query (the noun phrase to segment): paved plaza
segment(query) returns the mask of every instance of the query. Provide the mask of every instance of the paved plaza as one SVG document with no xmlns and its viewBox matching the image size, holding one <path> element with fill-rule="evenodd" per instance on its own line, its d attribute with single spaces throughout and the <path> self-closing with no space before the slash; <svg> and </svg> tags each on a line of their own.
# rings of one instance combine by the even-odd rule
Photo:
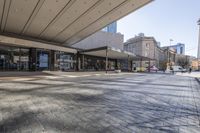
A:
<svg viewBox="0 0 200 133">
<path fill-rule="evenodd" d="M 200 88 L 198 82 L 192 77 L 161 74 L 114 74 L 100 75 L 93 75 L 69 77 L 59 75 L 42 78 L 32 78 L 17 80 L 0 80 L 0 133 L 6 133 L 76 133 L 163 133 L 200 133 Z"/>
</svg>

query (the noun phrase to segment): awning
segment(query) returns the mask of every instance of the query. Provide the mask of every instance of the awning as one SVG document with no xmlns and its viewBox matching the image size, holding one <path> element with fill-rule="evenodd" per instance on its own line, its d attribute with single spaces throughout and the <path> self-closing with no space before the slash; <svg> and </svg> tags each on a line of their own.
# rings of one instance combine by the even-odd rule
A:
<svg viewBox="0 0 200 133">
<path fill-rule="evenodd" d="M 93 49 L 85 50 L 84 50 L 79 53 L 86 55 L 94 56 L 99 57 L 105 57 L 105 58 L 107 57 L 111 59 L 129 59 L 127 58 L 132 59 L 136 57 L 136 55 L 135 54 L 125 51 L 111 47 L 110 47 L 104 46 L 106 47 L 101 47 Z"/>
<path fill-rule="evenodd" d="M 151 58 L 139 55 L 136 55 L 136 58 L 135 56 L 133 60 L 136 61 L 150 61 L 148 60 L 153 61 L 157 59 L 151 59 Z"/>
<path fill-rule="evenodd" d="M 62 46 L 60 46 L 53 44 L 42 42 L 28 40 L 22 39 L 11 37 L 0 35 L 0 44 L 7 45 L 22 47 L 35 48 L 45 49 L 59 51 L 70 53 L 72 53 L 76 54 L 77 52 L 77 50 L 76 49 Z"/>
<path fill-rule="evenodd" d="M 13 33 L 20 36 L 25 37 L 29 37 L 33 38 L 61 44 L 66 46 L 70 46 L 84 39 L 94 33 L 98 31 L 107 25 L 131 13 L 149 3 L 154 0 L 0 0 L 0 33 Z"/>
</svg>

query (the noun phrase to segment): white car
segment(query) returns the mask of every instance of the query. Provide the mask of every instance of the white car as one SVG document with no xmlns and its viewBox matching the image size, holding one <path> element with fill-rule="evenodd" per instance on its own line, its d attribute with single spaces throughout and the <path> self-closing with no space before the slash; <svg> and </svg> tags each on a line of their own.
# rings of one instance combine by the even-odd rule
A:
<svg viewBox="0 0 200 133">
<path fill-rule="evenodd" d="M 180 66 L 172 66 L 172 70 L 170 71 L 179 72 L 187 72 L 187 70 Z"/>
</svg>

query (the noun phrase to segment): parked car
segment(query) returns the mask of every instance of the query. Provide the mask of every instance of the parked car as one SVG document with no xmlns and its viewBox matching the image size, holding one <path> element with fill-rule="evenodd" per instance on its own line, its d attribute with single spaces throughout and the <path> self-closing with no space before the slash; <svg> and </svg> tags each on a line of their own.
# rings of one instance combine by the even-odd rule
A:
<svg viewBox="0 0 200 133">
<path fill-rule="evenodd" d="M 156 71 L 156 72 L 160 70 L 155 66 L 151 66 L 153 67 L 150 67 L 150 71 Z"/>
<path fill-rule="evenodd" d="M 182 68 L 184 67 L 178 66 L 173 66 L 170 68 L 173 68 L 169 71 L 180 72 L 187 72 L 187 69 Z"/>
<path fill-rule="evenodd" d="M 155 66 L 151 66 L 150 69 L 151 72 L 156 72 L 160 70 Z M 148 67 L 146 70 L 147 71 L 149 71 Z"/>
</svg>

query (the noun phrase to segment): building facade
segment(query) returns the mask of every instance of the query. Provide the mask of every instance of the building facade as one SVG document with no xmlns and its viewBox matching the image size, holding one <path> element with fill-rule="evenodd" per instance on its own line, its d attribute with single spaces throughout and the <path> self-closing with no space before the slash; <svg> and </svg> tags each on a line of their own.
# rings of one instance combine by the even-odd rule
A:
<svg viewBox="0 0 200 133">
<path fill-rule="evenodd" d="M 15 38 L 10 38 L 6 36 L 0 36 L 0 43 L 1 41 L 0 50 L 0 71 L 41 71 L 45 70 L 50 71 L 105 71 L 105 70 L 109 71 L 117 69 L 121 69 L 128 70 L 128 66 L 124 69 L 124 65 L 119 61 L 123 60 L 128 61 L 126 60 L 133 61 L 129 57 L 133 58 L 134 54 L 130 54 L 120 49 L 115 48 L 111 48 L 107 46 L 104 48 L 98 47 L 94 49 L 89 49 L 85 50 L 81 49 L 70 48 L 59 46 L 55 46 L 51 44 L 47 44 L 45 43 L 27 40 Z M 5 44 L 5 42 L 15 42 L 16 45 Z"/>
<path fill-rule="evenodd" d="M 74 48 L 83 49 L 91 49 L 101 47 L 108 46 L 123 50 L 124 35 L 123 35 L 119 33 L 113 33 L 101 31 L 98 32 L 81 41 L 73 45 Z"/>
<path fill-rule="evenodd" d="M 74 71 L 76 67 L 76 54 L 74 53 L 69 52 L 65 52 L 65 50 L 59 51 L 60 50 L 55 50 L 40 48 L 29 47 L 6 45 L 0 45 L 0 71 L 37 71 L 50 70 L 55 71 L 53 70 L 68 71 Z"/>
<path fill-rule="evenodd" d="M 102 31 L 107 32 L 113 33 L 117 33 L 117 22 L 114 22 L 110 24 L 109 25 L 102 29 Z"/>
<path fill-rule="evenodd" d="M 128 40 L 124 44 L 124 50 L 134 53 L 138 56 L 144 57 L 144 59 L 140 58 L 142 59 L 139 61 L 135 61 L 135 66 L 137 67 L 141 67 L 146 68 L 153 65 L 158 67 L 159 65 L 158 60 L 159 62 L 159 50 L 156 48 L 158 47 L 157 42 L 154 38 L 155 37 L 147 37 L 143 35 L 145 34 L 138 34 L 140 35 L 136 36 L 135 37 Z"/>
<path fill-rule="evenodd" d="M 130 13 L 140 8 L 153 1 L 154 0 L 126 1 L 114 1 L 84 0 L 70 1 L 66 0 L 60 1 L 20 1 L 0 0 L 0 16 L 1 20 L 0 27 L 0 71 L 31 71 L 54 70 L 62 70 L 67 71 L 76 70 L 81 65 L 78 59 L 80 49 L 90 49 L 95 47 L 108 46 L 115 46 L 118 48 L 123 49 L 123 35 L 113 33 L 117 33 L 117 23 L 110 24 L 113 22 L 118 20 Z M 100 39 L 94 37 L 91 42 L 86 45 L 77 46 L 78 50 L 71 46 L 93 34 L 107 25 L 112 24 L 108 26 L 106 35 L 102 33 L 97 33 L 101 36 L 109 36 L 108 38 Z"/>
<path fill-rule="evenodd" d="M 134 38 L 129 39 L 125 44 L 124 42 L 124 50 L 134 53 L 139 56 L 141 57 L 139 61 L 138 60 L 134 61 L 136 67 L 148 68 L 152 66 L 155 66 L 161 70 L 171 69 L 170 68 L 170 66 L 176 65 L 180 65 L 179 60 L 182 59 L 188 64 L 187 65 L 183 67 L 187 67 L 191 66 L 193 60 L 195 59 L 190 56 L 186 55 L 185 54 L 185 45 L 180 43 L 176 45 L 172 46 L 160 47 L 160 43 L 156 41 L 154 37 L 148 37 L 143 35 L 145 34 L 139 34 L 139 35 L 134 37 Z"/>
<path fill-rule="evenodd" d="M 180 54 L 185 55 L 185 44 L 181 43 L 177 43 L 176 45 L 169 46 L 165 46 L 171 49 L 174 49 L 177 54 Z"/>
</svg>

